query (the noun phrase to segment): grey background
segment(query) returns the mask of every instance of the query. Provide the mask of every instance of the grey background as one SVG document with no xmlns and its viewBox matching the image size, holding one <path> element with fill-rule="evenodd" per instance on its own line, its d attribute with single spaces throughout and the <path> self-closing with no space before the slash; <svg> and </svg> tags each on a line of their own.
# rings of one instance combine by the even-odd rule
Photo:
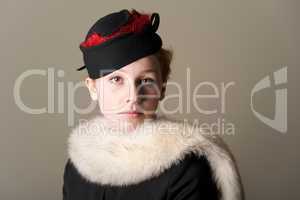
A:
<svg viewBox="0 0 300 200">
<path fill-rule="evenodd" d="M 199 119 L 210 123 L 221 117 L 234 124 L 236 134 L 223 136 L 231 148 L 238 162 L 244 185 L 247 199 L 299 199 L 299 107 L 299 31 L 299 1 L 286 0 L 218 1 L 113 1 L 44 1 L 30 0 L 24 1 L 2 0 L 0 7 L 1 35 L 0 39 L 1 47 L 1 128 L 0 151 L 1 164 L 0 177 L 0 199 L 6 200 L 25 199 L 62 199 L 62 174 L 67 155 L 66 141 L 72 127 L 68 126 L 67 106 L 70 102 L 67 96 L 67 82 L 76 83 L 86 78 L 85 72 L 76 72 L 75 68 L 82 65 L 82 56 L 78 46 L 83 39 L 89 27 L 100 17 L 123 8 L 135 8 L 142 11 L 159 12 L 161 17 L 161 23 L 158 31 L 163 39 L 165 47 L 174 49 L 171 80 L 180 83 L 184 90 L 183 102 L 184 108 L 182 113 L 178 112 L 173 117 L 180 118 Z M 288 132 L 283 134 L 269 127 L 258 120 L 250 109 L 250 91 L 260 79 L 287 65 L 288 68 Z M 64 77 L 55 76 L 55 112 L 35 115 L 25 113 L 17 106 L 13 94 L 14 83 L 22 73 L 31 69 L 47 70 L 49 67 L 64 71 Z M 226 99 L 226 113 L 220 113 L 220 101 L 204 100 L 200 102 L 202 108 L 218 109 L 218 114 L 206 115 L 202 114 L 192 107 L 190 113 L 186 109 L 187 101 L 185 97 L 188 90 L 192 90 L 201 81 L 209 81 L 219 86 L 223 82 L 227 83 L 232 81 L 236 84 L 229 89 Z M 24 81 L 21 88 L 22 100 L 29 106 L 36 108 L 47 106 L 47 76 L 34 76 Z M 274 114 L 274 91 L 270 89 L 256 96 L 255 104 L 258 111 L 271 118 Z M 82 87 L 74 97 L 77 106 L 86 107 L 90 101 L 87 90 Z M 65 85 L 65 100 L 59 103 L 57 92 L 58 82 Z M 191 88 L 187 88 L 186 68 L 191 68 Z M 85 118 L 98 113 L 96 108 L 92 113 L 84 115 L 75 114 L 75 125 L 79 118 Z M 65 105 L 64 113 L 57 113 L 58 104 Z M 179 102 L 170 100 L 166 104 L 172 108 Z M 171 94 L 176 90 L 169 88 L 166 94 Z M 206 92 L 212 92 L 208 88 Z"/>
</svg>

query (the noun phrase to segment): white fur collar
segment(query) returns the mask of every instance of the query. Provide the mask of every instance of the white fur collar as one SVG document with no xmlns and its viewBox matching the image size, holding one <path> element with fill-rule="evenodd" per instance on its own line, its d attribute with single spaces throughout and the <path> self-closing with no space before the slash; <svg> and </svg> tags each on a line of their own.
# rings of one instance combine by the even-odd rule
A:
<svg viewBox="0 0 300 200">
<path fill-rule="evenodd" d="M 92 182 L 115 185 L 123 185 L 137 183 L 155 176 L 157 176 L 170 167 L 172 164 L 181 160 L 190 152 L 194 152 L 199 155 L 205 155 L 211 166 L 215 180 L 222 193 L 222 200 L 239 200 L 243 199 L 243 189 L 239 174 L 233 157 L 230 151 L 220 137 L 215 134 L 205 134 L 199 127 L 185 121 L 177 121 L 162 115 L 156 119 L 151 121 L 146 121 L 133 132 L 126 134 L 107 128 L 104 123 L 103 117 L 99 115 L 79 125 L 73 129 L 68 140 L 68 151 L 70 159 L 80 173 L 88 180 Z"/>
</svg>

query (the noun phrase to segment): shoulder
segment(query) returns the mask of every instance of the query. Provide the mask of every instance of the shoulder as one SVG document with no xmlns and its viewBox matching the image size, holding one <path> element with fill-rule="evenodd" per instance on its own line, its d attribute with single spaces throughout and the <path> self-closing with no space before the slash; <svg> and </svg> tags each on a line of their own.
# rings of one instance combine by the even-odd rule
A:
<svg viewBox="0 0 300 200">
<path fill-rule="evenodd" d="M 68 177 L 72 176 L 77 173 L 77 171 L 72 163 L 70 159 L 67 159 L 66 164 L 65 162 L 64 173 L 64 178 L 70 178 Z"/>
<path fill-rule="evenodd" d="M 185 155 L 184 159 L 177 162 L 171 170 L 174 175 L 173 180 L 174 181 L 183 177 L 189 178 L 202 177 L 208 177 L 212 176 L 212 171 L 209 163 L 207 159 L 204 155 L 199 156 L 193 153 L 188 153 L 190 154 Z"/>
<path fill-rule="evenodd" d="M 89 184 L 89 181 L 84 178 L 78 171 L 72 162 L 71 159 L 68 159 L 65 164 L 64 173 L 63 178 L 64 176 L 64 181 L 65 185 L 70 186 L 68 187 L 79 185 L 85 185 Z"/>
<path fill-rule="evenodd" d="M 168 195 L 169 199 L 175 199 L 181 197 L 185 197 L 181 199 L 183 199 L 189 196 L 192 199 L 196 199 L 207 198 L 212 200 L 219 199 L 220 193 L 216 183 L 213 177 L 213 174 L 209 163 L 205 156 L 198 156 L 193 153 L 187 155 L 183 160 L 172 169 L 171 175 L 169 180 L 168 191 Z"/>
</svg>

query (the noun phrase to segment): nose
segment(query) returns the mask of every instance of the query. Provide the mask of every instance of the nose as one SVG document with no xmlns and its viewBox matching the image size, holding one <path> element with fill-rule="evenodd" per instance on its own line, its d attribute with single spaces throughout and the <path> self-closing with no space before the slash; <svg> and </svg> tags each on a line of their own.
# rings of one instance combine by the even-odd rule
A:
<svg viewBox="0 0 300 200">
<path fill-rule="evenodd" d="M 138 103 L 139 99 L 139 91 L 138 86 L 135 82 L 131 80 L 130 82 L 129 80 L 129 85 L 128 89 L 129 87 L 128 95 L 126 99 L 127 104 L 128 103 L 130 102 L 134 103 Z"/>
</svg>

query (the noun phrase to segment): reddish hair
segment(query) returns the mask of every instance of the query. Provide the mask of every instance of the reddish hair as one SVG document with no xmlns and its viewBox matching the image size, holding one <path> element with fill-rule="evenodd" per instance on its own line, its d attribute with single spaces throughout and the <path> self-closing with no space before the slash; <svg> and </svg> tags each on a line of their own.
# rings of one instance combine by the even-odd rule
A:
<svg viewBox="0 0 300 200">
<path fill-rule="evenodd" d="M 168 80 L 170 76 L 171 72 L 171 67 L 170 67 L 173 56 L 173 50 L 169 49 L 162 48 L 154 54 L 158 60 L 160 64 L 160 67 L 162 78 L 163 83 L 166 83 Z"/>
</svg>

